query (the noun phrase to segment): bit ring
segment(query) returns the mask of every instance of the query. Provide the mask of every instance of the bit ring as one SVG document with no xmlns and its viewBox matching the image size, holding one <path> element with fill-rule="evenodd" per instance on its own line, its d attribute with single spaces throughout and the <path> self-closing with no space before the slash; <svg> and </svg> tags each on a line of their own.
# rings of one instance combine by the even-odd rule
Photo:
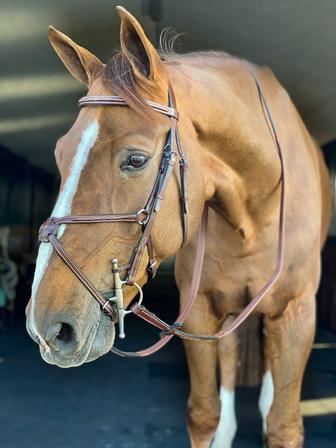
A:
<svg viewBox="0 0 336 448">
<path fill-rule="evenodd" d="M 138 306 L 141 305 L 141 304 L 143 300 L 143 291 L 139 284 L 135 282 L 132 284 L 137 288 L 140 295 L 139 299 L 137 303 Z"/>
<path fill-rule="evenodd" d="M 147 224 L 150 212 L 146 209 L 140 209 L 136 214 L 137 223 L 140 225 L 144 225 Z M 142 218 L 144 219 L 141 219 Z"/>
</svg>

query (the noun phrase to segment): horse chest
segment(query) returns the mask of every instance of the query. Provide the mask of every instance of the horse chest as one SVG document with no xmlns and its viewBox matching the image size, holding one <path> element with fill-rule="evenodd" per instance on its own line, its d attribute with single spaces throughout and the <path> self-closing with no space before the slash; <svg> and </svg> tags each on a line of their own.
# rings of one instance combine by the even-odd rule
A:
<svg viewBox="0 0 336 448">
<path fill-rule="evenodd" d="M 211 299 L 215 311 L 217 315 L 232 313 L 239 313 L 247 304 L 258 281 L 258 268 L 255 264 L 252 269 L 252 260 L 243 260 L 224 255 L 219 258 L 210 253 L 207 253 L 205 259 L 204 275 L 202 276 L 201 289 L 207 291 Z"/>
</svg>

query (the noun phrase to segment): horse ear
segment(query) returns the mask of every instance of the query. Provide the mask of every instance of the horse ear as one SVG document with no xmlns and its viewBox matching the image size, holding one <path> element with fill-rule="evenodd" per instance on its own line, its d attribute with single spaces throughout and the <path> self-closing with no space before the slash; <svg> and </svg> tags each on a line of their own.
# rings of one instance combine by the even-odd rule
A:
<svg viewBox="0 0 336 448">
<path fill-rule="evenodd" d="M 150 80 L 154 81 L 158 79 L 164 70 L 164 66 L 158 53 L 145 34 L 141 26 L 135 18 L 124 8 L 120 6 L 116 6 L 116 9 L 121 19 L 120 37 L 121 47 L 124 54 L 130 63 L 136 76 L 145 77 Z"/>
<path fill-rule="evenodd" d="M 70 38 L 53 27 L 49 26 L 48 34 L 51 44 L 63 63 L 69 71 L 75 78 L 89 87 L 94 78 L 103 66 L 103 63 L 95 56 L 87 50 L 73 42 Z"/>
</svg>

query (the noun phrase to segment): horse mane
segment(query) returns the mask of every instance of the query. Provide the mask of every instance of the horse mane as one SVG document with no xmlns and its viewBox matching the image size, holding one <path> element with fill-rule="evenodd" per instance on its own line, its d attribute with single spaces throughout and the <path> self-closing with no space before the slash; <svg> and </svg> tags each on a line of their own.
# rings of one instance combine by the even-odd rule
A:
<svg viewBox="0 0 336 448">
<path fill-rule="evenodd" d="M 119 48 L 108 60 L 106 64 L 105 75 L 105 80 L 115 95 L 122 97 L 132 109 L 146 118 L 153 120 L 157 119 L 158 115 L 149 107 L 145 101 L 146 98 L 155 96 L 156 93 L 154 85 L 138 78 L 134 75 L 131 64 Z M 168 65 L 179 65 L 183 61 L 199 63 L 199 59 L 206 56 L 211 57 L 214 65 L 217 65 L 224 60 L 241 60 L 240 58 L 221 51 L 200 51 L 184 53 L 180 51 L 176 52 L 176 44 L 181 35 L 172 28 L 168 27 L 161 32 L 157 49 L 163 62 Z M 209 60 L 207 64 L 209 67 Z"/>
<path fill-rule="evenodd" d="M 148 118 L 153 118 L 154 114 L 151 108 L 145 102 L 144 94 L 151 96 L 155 93 L 154 88 L 149 83 L 143 82 L 138 78 L 134 76 L 131 64 L 119 48 L 108 60 L 106 64 L 105 77 L 108 85 L 113 91 L 117 95 L 121 97 L 127 102 L 130 107 L 142 115 Z M 176 41 L 181 36 L 170 27 L 164 29 L 160 34 L 158 47 L 157 49 L 163 61 L 167 63 L 171 56 L 176 55 L 175 48 Z"/>
</svg>

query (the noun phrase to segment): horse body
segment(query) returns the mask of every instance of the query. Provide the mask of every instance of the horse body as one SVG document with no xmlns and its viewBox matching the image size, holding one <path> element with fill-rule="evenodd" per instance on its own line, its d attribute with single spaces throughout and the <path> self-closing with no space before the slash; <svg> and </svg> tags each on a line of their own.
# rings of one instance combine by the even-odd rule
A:
<svg viewBox="0 0 336 448">
<path fill-rule="evenodd" d="M 195 105 L 188 104 L 187 116 L 193 120 L 192 111 L 206 110 L 206 120 L 195 117 L 195 124 L 201 138 L 204 179 L 220 178 L 209 219 L 209 230 L 198 302 L 185 325 L 189 332 L 200 334 L 217 332 L 229 316 L 239 314 L 271 276 L 275 269 L 279 221 L 279 195 L 280 187 L 279 162 L 270 131 L 258 101 L 258 94 L 248 72 L 254 69 L 266 93 L 284 153 L 286 177 L 286 233 L 285 262 L 282 276 L 254 313 L 264 315 L 266 342 L 265 365 L 265 381 L 270 383 L 270 367 L 275 380 L 275 401 L 269 419 L 268 437 L 270 446 L 299 447 L 302 443 L 302 429 L 299 414 L 299 396 L 302 376 L 314 333 L 314 303 L 320 275 L 320 250 L 325 238 L 330 216 L 330 194 L 328 190 L 328 174 L 319 149 L 308 134 L 289 97 L 268 69 L 253 67 L 226 55 L 204 53 L 195 57 L 202 78 L 208 70 L 212 79 L 214 70 L 218 78 L 202 84 L 195 82 L 195 91 L 189 98 L 195 99 Z M 208 447 L 219 419 L 219 409 L 215 365 L 220 359 L 222 392 L 233 393 L 237 366 L 239 337 L 233 336 L 220 342 L 217 350 L 206 343 L 185 342 L 191 375 L 191 394 L 189 402 L 189 429 L 195 447 Z M 191 280 L 195 246 L 195 241 L 178 252 L 176 264 L 176 278 L 182 302 Z M 228 409 L 223 408 L 221 420 L 230 422 L 217 433 L 214 446 L 230 446 L 235 431 L 228 415 L 234 411 L 231 403 Z M 202 370 L 199 365 L 199 358 L 207 361 Z M 272 401 L 264 412 L 266 418 Z"/>
<path fill-rule="evenodd" d="M 330 214 L 330 198 L 326 169 L 318 149 L 306 130 L 287 94 L 267 68 L 260 68 L 226 54 L 214 52 L 166 56 L 163 62 L 138 23 L 127 11 L 118 7 L 122 22 L 121 31 L 122 62 L 116 70 L 116 59 L 106 66 L 93 55 L 56 30 L 50 30 L 51 42 L 64 63 L 73 75 L 88 86 L 90 95 L 124 95 L 132 108 L 96 107 L 82 109 L 72 129 L 57 144 L 56 157 L 62 178 L 60 202 L 68 184 L 77 186 L 71 193 L 67 213 L 79 214 L 127 212 L 140 209 L 151 191 L 169 126 L 164 116 L 153 119 L 141 110 L 141 97 L 166 105 L 168 84 L 173 86 L 180 115 L 179 127 L 182 143 L 188 158 L 187 187 L 189 210 L 187 243 L 181 248 L 182 234 L 178 190 L 178 173 L 170 182 L 151 234 L 157 263 L 177 252 L 176 275 L 182 307 L 190 284 L 196 244 L 195 237 L 205 202 L 210 207 L 207 245 L 201 282 L 196 303 L 184 326 L 191 333 L 214 334 L 234 315 L 240 312 L 272 275 L 275 269 L 278 239 L 281 166 L 268 120 L 263 110 L 251 71 L 259 79 L 274 119 L 284 155 L 286 179 L 286 218 L 285 263 L 281 278 L 256 309 L 255 314 L 263 317 L 265 337 L 265 380 L 260 403 L 268 445 L 273 448 L 301 448 L 303 441 L 299 404 L 302 376 L 313 338 L 315 323 L 315 298 L 320 272 L 320 250 L 325 237 Z M 45 360 L 64 367 L 74 366 L 94 359 L 110 350 L 114 341 L 114 326 L 54 252 L 47 260 L 38 260 L 32 298 L 27 310 L 27 327 L 33 337 L 47 340 L 49 353 L 40 350 Z M 218 427 L 213 447 L 230 447 L 236 428 L 234 413 L 234 392 L 238 360 L 239 332 L 216 343 L 185 341 L 191 381 L 191 391 L 188 406 L 188 427 L 193 448 L 209 448 Z M 123 223 L 99 225 L 99 232 L 91 225 L 62 229 L 62 241 L 88 277 L 103 291 L 111 283 L 110 254 L 116 254 L 122 260 L 128 260 L 139 236 L 139 229 Z M 130 154 L 148 159 L 139 171 L 127 170 Z M 147 281 L 146 265 L 148 261 L 144 255 L 137 273 L 137 282 L 141 285 Z M 217 391 L 216 368 L 218 359 L 221 369 L 221 393 Z M 135 290 L 127 286 L 125 290 L 126 306 L 134 298 Z M 89 144 L 84 137 L 94 124 L 96 131 Z M 79 154 L 84 150 L 85 160 Z"/>
<path fill-rule="evenodd" d="M 201 148 L 195 157 L 200 157 L 205 183 L 215 177 L 218 184 L 210 202 L 213 207 L 209 215 L 209 228 L 201 290 L 208 291 L 212 297 L 214 310 L 221 315 L 237 313 L 246 306 L 246 301 L 254 295 L 272 274 L 275 268 L 279 221 L 280 165 L 271 134 L 259 103 L 257 91 L 244 63 L 234 58 L 236 71 L 228 72 L 225 67 L 228 57 L 223 55 L 222 74 L 223 79 L 233 78 L 237 85 L 237 90 L 230 93 L 238 104 L 237 110 L 232 110 L 233 101 L 226 95 L 227 83 L 207 83 L 206 88 L 196 90 L 199 86 L 196 80 L 191 103 L 180 103 L 180 108 L 187 107 L 185 114 L 197 128 Z M 265 90 L 284 152 L 287 188 L 286 201 L 286 255 L 283 275 L 267 298 L 259 306 L 257 311 L 270 317 L 275 317 L 282 312 L 293 295 L 315 293 L 319 278 L 319 254 L 325 238 L 330 215 L 327 211 L 330 204 L 330 197 L 326 188 L 328 184 L 328 174 L 321 160 L 320 151 L 307 132 L 287 94 L 267 69 L 256 69 L 256 73 Z M 192 262 L 195 250 L 195 241 L 178 252 L 176 276 L 181 289 L 188 285 L 192 271 Z M 196 58 L 203 76 L 214 56 L 205 54 Z M 205 120 L 194 121 L 193 110 L 198 115 L 201 109 L 206 115 Z M 250 97 L 244 100 L 240 92 L 247 89 Z M 178 82 L 175 77 L 175 86 L 178 93 Z M 220 61 L 220 53 L 214 57 Z M 324 188 L 326 196 L 321 194 Z M 207 90 L 211 93 L 207 98 Z"/>
</svg>

